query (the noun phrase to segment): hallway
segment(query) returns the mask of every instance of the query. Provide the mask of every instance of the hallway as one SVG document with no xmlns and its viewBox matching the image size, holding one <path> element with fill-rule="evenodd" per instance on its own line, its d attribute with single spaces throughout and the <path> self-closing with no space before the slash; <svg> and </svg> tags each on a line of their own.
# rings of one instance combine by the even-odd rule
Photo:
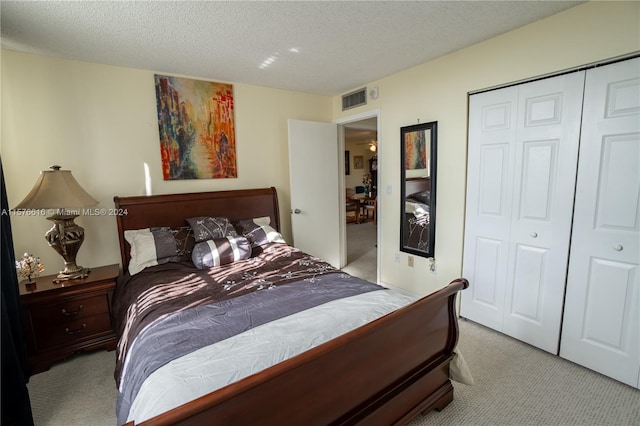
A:
<svg viewBox="0 0 640 426">
<path fill-rule="evenodd" d="M 377 249 L 376 245 L 377 239 L 377 233 L 376 224 L 372 222 L 367 222 L 360 224 L 347 224 L 347 265 L 342 269 L 347 273 L 375 283 L 377 282 Z"/>
</svg>

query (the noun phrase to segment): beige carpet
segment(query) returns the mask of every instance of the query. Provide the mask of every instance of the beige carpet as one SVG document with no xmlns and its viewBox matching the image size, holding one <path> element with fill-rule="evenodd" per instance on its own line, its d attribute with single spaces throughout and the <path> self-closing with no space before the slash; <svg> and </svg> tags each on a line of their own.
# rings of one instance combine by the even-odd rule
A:
<svg viewBox="0 0 640 426">
<path fill-rule="evenodd" d="M 377 251 L 376 247 L 377 239 L 376 224 L 372 222 L 368 222 L 360 224 L 347 224 L 347 264 L 343 269 L 345 272 L 372 282 L 377 282 L 377 266 L 376 261 Z"/>
<path fill-rule="evenodd" d="M 640 425 L 640 391 L 597 373 L 470 321 L 460 320 L 461 337 L 459 345 L 475 381 L 474 387 L 454 383 L 455 394 L 453 402 L 442 412 L 434 412 L 412 422 L 411 426 L 440 425 L 608 425 L 615 426 Z"/>
<path fill-rule="evenodd" d="M 460 320 L 461 339 L 459 344 L 475 380 L 474 387 L 454 383 L 455 393 L 454 401 L 441 412 L 434 412 L 414 420 L 410 426 L 447 425 L 608 425 L 616 426 L 640 425 L 640 391 L 471 322 Z M 36 426 L 82 425 L 115 426 L 115 402 L 116 394 L 113 370 L 115 359 L 114 352 L 99 351 L 94 353 L 78 355 L 68 361 L 56 365 L 49 371 L 33 376 L 28 384 Z"/>
<path fill-rule="evenodd" d="M 113 375 L 115 364 L 115 352 L 98 351 L 93 353 L 79 354 L 62 363 L 55 365 L 48 371 L 32 376 L 28 385 L 34 421 L 36 426 L 90 425 L 95 426 L 116 426 L 115 404 L 117 392 Z"/>
</svg>

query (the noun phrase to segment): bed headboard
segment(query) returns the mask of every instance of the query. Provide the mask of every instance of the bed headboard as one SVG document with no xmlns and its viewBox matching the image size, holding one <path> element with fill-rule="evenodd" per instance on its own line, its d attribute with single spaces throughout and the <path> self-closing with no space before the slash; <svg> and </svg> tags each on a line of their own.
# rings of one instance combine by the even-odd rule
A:
<svg viewBox="0 0 640 426">
<path fill-rule="evenodd" d="M 124 231 L 152 227 L 159 227 L 163 226 L 178 227 L 187 226 L 186 218 L 201 216 L 223 216 L 229 218 L 231 221 L 269 216 L 271 220 L 271 226 L 280 232 L 279 210 L 276 191 L 274 187 L 266 188 L 193 193 L 158 195 L 148 196 L 114 197 L 116 211 L 121 212 L 116 217 L 123 270 L 127 271 L 130 254 L 130 248 L 124 237 Z"/>
<path fill-rule="evenodd" d="M 417 178 L 409 178 L 405 180 L 405 192 L 406 196 L 417 193 L 432 189 L 431 187 L 430 177 L 419 177 Z"/>
</svg>

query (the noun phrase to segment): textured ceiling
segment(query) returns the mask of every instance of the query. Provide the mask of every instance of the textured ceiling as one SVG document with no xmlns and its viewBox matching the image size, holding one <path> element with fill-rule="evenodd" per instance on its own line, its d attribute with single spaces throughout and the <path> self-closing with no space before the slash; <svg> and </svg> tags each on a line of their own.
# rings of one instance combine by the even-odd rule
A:
<svg viewBox="0 0 640 426">
<path fill-rule="evenodd" d="M 160 73 L 187 75 L 212 80 L 242 83 L 327 95 L 339 94 L 392 74 L 562 11 L 581 3 L 574 1 L 323 1 L 250 1 L 180 1 L 35 1 L 0 1 L 2 48 L 89 62 L 153 70 Z"/>
</svg>

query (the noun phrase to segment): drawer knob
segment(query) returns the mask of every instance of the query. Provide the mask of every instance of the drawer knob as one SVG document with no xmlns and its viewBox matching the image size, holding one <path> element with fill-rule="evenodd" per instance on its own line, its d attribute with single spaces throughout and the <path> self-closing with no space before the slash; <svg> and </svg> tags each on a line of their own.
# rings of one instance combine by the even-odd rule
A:
<svg viewBox="0 0 640 426">
<path fill-rule="evenodd" d="M 614 250 L 617 251 L 621 251 L 623 250 L 623 246 L 619 244 L 617 244 L 614 246 Z"/>
<path fill-rule="evenodd" d="M 81 332 L 86 328 L 86 324 L 82 324 L 82 325 L 79 329 L 73 330 L 68 329 L 70 328 L 65 328 L 65 333 L 71 335 L 76 334 Z"/>
<path fill-rule="evenodd" d="M 85 308 L 84 307 L 83 305 L 79 305 L 78 309 L 75 311 L 71 312 L 67 312 L 64 308 L 61 310 L 61 314 L 63 315 L 70 316 L 76 315 L 81 311 Z"/>
</svg>

